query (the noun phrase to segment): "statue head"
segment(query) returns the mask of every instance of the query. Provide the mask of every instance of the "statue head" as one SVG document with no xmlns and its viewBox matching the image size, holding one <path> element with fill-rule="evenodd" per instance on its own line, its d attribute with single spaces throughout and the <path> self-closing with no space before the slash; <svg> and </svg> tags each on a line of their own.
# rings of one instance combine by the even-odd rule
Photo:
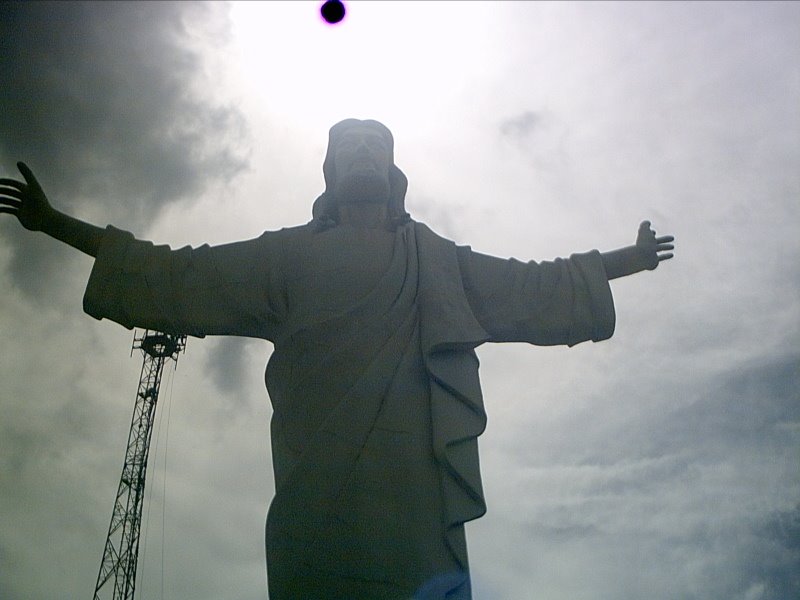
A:
<svg viewBox="0 0 800 600">
<path fill-rule="evenodd" d="M 392 133 L 382 124 L 373 120 L 347 119 L 336 124 L 330 129 L 328 148 L 323 167 L 326 190 L 315 202 L 313 209 L 313 220 L 321 230 L 337 225 L 339 216 L 338 206 L 342 203 L 368 203 L 383 202 L 387 203 L 389 221 L 388 226 L 393 229 L 411 219 L 404 207 L 404 200 L 407 187 L 407 178 L 394 163 Z"/>
</svg>

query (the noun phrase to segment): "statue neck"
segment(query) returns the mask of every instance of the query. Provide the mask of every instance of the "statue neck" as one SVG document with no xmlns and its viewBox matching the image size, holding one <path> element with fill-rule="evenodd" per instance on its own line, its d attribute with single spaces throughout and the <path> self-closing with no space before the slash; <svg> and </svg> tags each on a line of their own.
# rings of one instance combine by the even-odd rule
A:
<svg viewBox="0 0 800 600">
<path fill-rule="evenodd" d="M 374 203 L 360 202 L 358 203 L 341 203 L 338 208 L 340 225 L 349 225 L 356 228 L 371 229 L 385 228 L 388 220 L 388 205 L 384 202 Z"/>
</svg>

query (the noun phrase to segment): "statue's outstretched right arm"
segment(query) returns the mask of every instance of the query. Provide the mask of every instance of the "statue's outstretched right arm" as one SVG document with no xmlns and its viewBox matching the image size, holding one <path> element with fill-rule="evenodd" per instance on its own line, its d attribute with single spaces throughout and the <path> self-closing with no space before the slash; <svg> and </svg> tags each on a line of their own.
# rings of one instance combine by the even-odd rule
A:
<svg viewBox="0 0 800 600">
<path fill-rule="evenodd" d="M 265 234 L 259 238 L 212 247 L 205 245 L 198 248 L 185 247 L 177 250 L 136 239 L 132 234 L 112 227 L 100 228 L 67 215 L 53 208 L 31 170 L 23 163 L 17 163 L 25 181 L 0 177 L 0 213 L 15 215 L 25 229 L 43 232 L 96 258 L 84 297 L 84 311 L 96 318 L 108 318 L 129 328 L 138 327 L 195 335 L 237 335 L 272 339 L 284 312 L 281 271 L 279 261 L 280 236 Z"/>
<path fill-rule="evenodd" d="M 65 214 L 53 208 L 30 168 L 20 161 L 17 165 L 25 181 L 8 178 L 0 178 L 0 213 L 15 215 L 22 226 L 31 231 L 40 231 L 91 256 L 96 256 L 105 230 Z"/>
</svg>

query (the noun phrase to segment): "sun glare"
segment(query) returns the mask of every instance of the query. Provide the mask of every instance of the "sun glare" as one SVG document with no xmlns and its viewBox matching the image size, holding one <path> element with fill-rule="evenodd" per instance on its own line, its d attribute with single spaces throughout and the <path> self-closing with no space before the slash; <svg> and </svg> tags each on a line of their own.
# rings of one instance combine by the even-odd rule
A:
<svg viewBox="0 0 800 600">
<path fill-rule="evenodd" d="M 319 13 L 321 2 L 234 2 L 231 11 L 235 40 L 243 83 L 265 110 L 313 130 L 325 129 L 337 120 L 349 116 L 388 119 L 397 127 L 404 120 L 436 113 L 435 105 L 450 102 L 462 92 L 466 76 L 486 68 L 490 59 L 478 49 L 481 45 L 467 39 L 483 29 L 480 21 L 486 10 L 481 8 L 466 12 L 454 10 L 454 3 L 374 2 L 346 2 L 347 18 L 335 26 L 326 25 Z"/>
</svg>

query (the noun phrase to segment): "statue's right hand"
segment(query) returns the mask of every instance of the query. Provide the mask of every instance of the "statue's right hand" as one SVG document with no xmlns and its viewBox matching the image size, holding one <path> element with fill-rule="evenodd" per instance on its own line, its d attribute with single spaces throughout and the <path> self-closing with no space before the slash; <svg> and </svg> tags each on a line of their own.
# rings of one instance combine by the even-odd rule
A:
<svg viewBox="0 0 800 600">
<path fill-rule="evenodd" d="M 33 231 L 42 231 L 46 223 L 56 212 L 50 204 L 44 192 L 30 169 L 21 161 L 17 165 L 25 180 L 24 182 L 8 178 L 0 178 L 0 212 L 15 215 L 25 229 Z"/>
</svg>

